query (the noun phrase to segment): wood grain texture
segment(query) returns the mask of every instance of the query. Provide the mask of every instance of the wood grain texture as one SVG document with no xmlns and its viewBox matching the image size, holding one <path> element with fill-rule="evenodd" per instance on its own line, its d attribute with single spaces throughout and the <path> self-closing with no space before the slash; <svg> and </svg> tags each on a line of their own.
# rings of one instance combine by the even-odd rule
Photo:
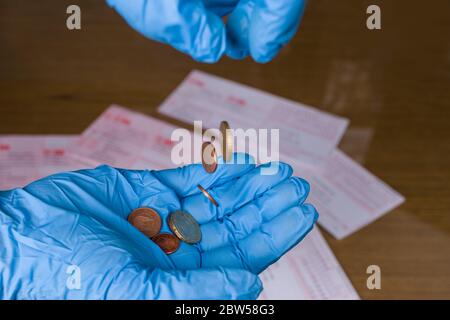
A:
<svg viewBox="0 0 450 320">
<path fill-rule="evenodd" d="M 68 31 L 65 25 L 66 7 L 74 1 L 28 0 L 0 0 L 0 134 L 80 134 L 110 103 L 116 103 L 150 114 L 155 114 L 157 107 L 191 70 L 195 68 L 246 84 L 350 118 L 352 127 L 371 131 L 364 155 L 365 167 L 406 196 L 405 204 L 352 236 L 340 241 L 326 235 L 327 240 L 362 298 L 375 299 L 387 298 L 412 299 L 450 298 L 450 61 L 450 2 L 446 0 L 427 2 L 416 0 L 376 1 L 382 7 L 382 31 L 368 31 L 365 26 L 366 7 L 373 2 L 360 0 L 351 3 L 328 0 L 310 1 L 299 33 L 274 61 L 263 66 L 250 60 L 236 61 L 225 58 L 215 65 L 200 64 L 164 45 L 147 40 L 128 27 L 121 18 L 102 1 L 77 0 L 82 12 L 82 31 Z M 369 291 L 366 287 L 366 267 L 372 263 L 382 267 L 382 290 Z"/>
</svg>

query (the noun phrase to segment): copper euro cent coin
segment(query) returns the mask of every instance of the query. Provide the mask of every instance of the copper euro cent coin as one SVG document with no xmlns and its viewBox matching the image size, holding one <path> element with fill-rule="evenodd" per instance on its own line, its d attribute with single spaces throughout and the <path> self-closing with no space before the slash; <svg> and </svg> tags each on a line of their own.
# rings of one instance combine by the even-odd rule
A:
<svg viewBox="0 0 450 320">
<path fill-rule="evenodd" d="M 160 215 L 154 210 L 150 208 L 138 208 L 133 211 L 128 217 L 128 221 L 136 228 L 150 238 L 157 235 L 161 229 L 162 221 Z"/>
<path fill-rule="evenodd" d="M 173 253 L 178 250 L 179 246 L 180 246 L 180 242 L 178 238 L 171 234 L 166 233 L 162 233 L 152 237 L 152 241 L 154 241 L 166 254 L 170 254 Z"/>
<path fill-rule="evenodd" d="M 174 234 L 181 240 L 189 244 L 194 244 L 200 242 L 202 237 L 201 230 L 199 225 L 192 215 L 186 212 L 180 210 L 171 213 L 168 218 L 168 223 L 169 227 Z"/>
<path fill-rule="evenodd" d="M 204 142 L 202 145 L 202 165 L 206 172 L 211 173 L 215 172 L 218 166 L 217 154 L 214 146 L 213 143 L 209 142 Z"/>
<path fill-rule="evenodd" d="M 209 194 L 209 192 L 200 185 L 197 185 L 197 186 L 201 192 L 202 192 L 204 196 L 208 198 L 210 202 L 211 201 L 215 206 L 218 206 L 218 204 L 214 198 Z"/>
</svg>

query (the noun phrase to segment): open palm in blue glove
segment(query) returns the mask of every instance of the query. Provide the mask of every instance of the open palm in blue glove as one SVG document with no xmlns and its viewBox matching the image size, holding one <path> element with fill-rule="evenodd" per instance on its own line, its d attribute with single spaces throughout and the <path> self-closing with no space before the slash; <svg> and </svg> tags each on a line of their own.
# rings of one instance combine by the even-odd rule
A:
<svg viewBox="0 0 450 320">
<path fill-rule="evenodd" d="M 260 175 L 261 167 L 256 167 L 247 156 L 235 153 L 234 157 L 246 157 L 247 164 L 222 164 L 214 174 L 207 174 L 199 164 L 174 169 L 159 171 L 132 171 L 102 166 L 96 169 L 57 174 L 35 182 L 22 189 L 0 192 L 0 299 L 251 299 L 256 298 L 263 288 L 257 274 L 274 262 L 306 235 L 318 217 L 313 206 L 303 204 L 310 188 L 304 180 L 292 176 L 292 170 L 287 164 L 280 164 L 276 175 Z M 150 207 L 159 212 L 164 222 L 161 232 L 170 232 L 165 221 L 169 213 L 182 209 L 192 214 L 200 224 L 203 236 L 199 245 L 182 244 L 174 254 L 167 255 L 153 242 L 127 222 L 128 214 L 138 207 Z M 220 205 L 215 207 L 197 188 L 198 183 L 207 189 Z M 74 288 L 69 285 L 74 267 L 78 270 L 79 286 Z"/>
<path fill-rule="evenodd" d="M 250 55 L 258 62 L 264 63 L 273 59 L 283 45 L 289 42 L 296 32 L 305 7 L 305 0 L 107 0 L 108 4 L 116 9 L 132 27 L 147 37 L 168 44 L 202 62 L 215 62 L 221 58 L 224 53 L 233 58 L 240 59 Z M 228 16 L 227 23 L 225 27 L 222 18 Z"/>
</svg>

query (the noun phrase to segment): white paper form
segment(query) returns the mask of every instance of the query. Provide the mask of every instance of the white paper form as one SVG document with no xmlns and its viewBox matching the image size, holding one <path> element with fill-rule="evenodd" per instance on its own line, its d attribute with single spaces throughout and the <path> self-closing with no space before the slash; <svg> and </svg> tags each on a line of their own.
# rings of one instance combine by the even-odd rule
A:
<svg viewBox="0 0 450 320">
<path fill-rule="evenodd" d="M 233 129 L 280 129 L 280 154 L 301 161 L 305 161 L 311 164 L 317 164 L 324 161 L 335 147 L 341 138 L 348 124 L 348 120 L 299 103 L 295 102 L 246 86 L 198 71 L 193 71 L 167 99 L 160 107 L 159 112 L 190 124 L 201 119 L 205 128 L 217 128 L 222 120 L 227 120 Z"/>
<path fill-rule="evenodd" d="M 176 166 L 171 162 L 171 153 L 174 142 L 171 139 L 172 132 L 176 127 L 162 121 L 128 109 L 115 105 L 113 105 L 100 115 L 90 127 L 85 130 L 82 134 L 71 146 L 69 155 L 85 163 L 92 165 L 106 164 L 116 167 L 132 169 L 164 169 Z"/>
<path fill-rule="evenodd" d="M 75 138 L 75 136 L 39 135 L 0 135 L 0 190 L 5 190 L 25 186 L 33 181 L 52 174 L 60 172 L 82 169 L 84 165 L 75 161 L 67 156 L 67 147 Z"/>
<path fill-rule="evenodd" d="M 261 274 L 261 278 L 263 282 L 264 289 L 259 298 L 262 300 L 279 299 L 292 300 L 296 299 L 303 300 L 315 300 L 336 299 L 343 300 L 358 299 L 360 298 L 323 237 L 318 228 L 314 228 L 301 242 L 278 261 Z"/>
<path fill-rule="evenodd" d="M 318 222 L 323 227 L 335 237 L 341 239 L 360 229 L 375 220 L 404 202 L 404 197 L 387 185 L 341 151 L 336 148 L 323 168 L 315 168 L 302 165 L 298 162 L 290 162 L 294 169 L 294 174 L 304 178 L 311 184 L 311 191 L 307 201 L 312 203 L 318 211 L 320 216 Z"/>
</svg>

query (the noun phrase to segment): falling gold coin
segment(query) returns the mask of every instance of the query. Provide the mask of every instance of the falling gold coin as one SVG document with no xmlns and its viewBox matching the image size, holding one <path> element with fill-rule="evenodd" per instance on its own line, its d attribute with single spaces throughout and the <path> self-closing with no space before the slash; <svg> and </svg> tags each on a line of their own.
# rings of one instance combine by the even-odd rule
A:
<svg viewBox="0 0 450 320">
<path fill-rule="evenodd" d="M 205 170 L 209 173 L 214 173 L 216 170 L 218 166 L 217 156 L 216 151 L 214 145 L 210 142 L 204 142 L 202 145 L 202 164 Z"/>
<path fill-rule="evenodd" d="M 197 185 L 197 186 L 208 199 L 216 206 L 218 206 L 218 204 L 212 196 L 208 193 L 206 189 L 204 189 L 201 185 Z"/>
<path fill-rule="evenodd" d="M 220 131 L 222 135 L 222 153 L 224 161 L 227 162 L 231 160 L 233 151 L 233 143 L 234 145 L 233 136 L 230 127 L 227 121 L 222 121 L 220 124 Z"/>
</svg>

